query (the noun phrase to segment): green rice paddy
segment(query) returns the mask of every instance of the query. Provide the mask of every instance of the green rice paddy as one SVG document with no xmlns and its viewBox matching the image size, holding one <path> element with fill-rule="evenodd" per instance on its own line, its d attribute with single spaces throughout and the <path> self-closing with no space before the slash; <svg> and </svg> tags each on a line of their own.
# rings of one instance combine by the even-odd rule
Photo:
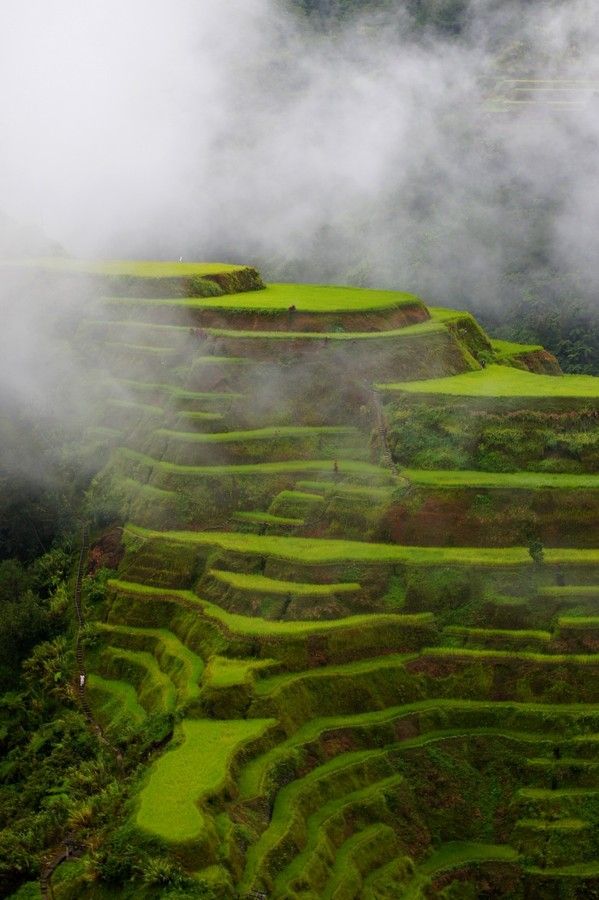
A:
<svg viewBox="0 0 599 900">
<path fill-rule="evenodd" d="M 298 460 L 256 463 L 243 463 L 224 465 L 187 466 L 156 459 L 129 449 L 120 449 L 123 458 L 128 458 L 161 471 L 190 476 L 199 475 L 218 477 L 224 475 L 265 475 L 292 473 L 298 474 L 314 472 L 335 474 L 332 460 Z M 391 471 L 363 461 L 339 459 L 338 464 L 338 472 L 342 475 L 350 475 L 370 476 L 382 481 L 393 482 Z"/>
<path fill-rule="evenodd" d="M 206 827 L 206 819 L 199 805 L 202 798 L 219 790 L 225 781 L 231 756 L 243 743 L 258 736 L 274 723 L 270 720 L 250 720 L 216 721 L 204 719 L 200 720 L 183 720 L 180 725 L 181 744 L 165 752 L 150 768 L 147 781 L 140 793 L 136 821 L 139 827 L 169 842 L 181 843 L 200 838 Z"/>
<path fill-rule="evenodd" d="M 480 488 L 533 491 L 546 489 L 591 490 L 599 490 L 599 475 L 591 474 L 587 475 L 521 471 L 512 473 L 437 469 L 421 470 L 402 468 L 401 474 L 415 484 L 435 488 Z"/>
<path fill-rule="evenodd" d="M 237 271 L 246 267 L 232 264 L 192 262 L 123 260 L 81 260 L 65 257 L 50 257 L 34 259 L 4 260 L 0 266 L 51 270 L 61 272 L 146 278 L 169 278 L 203 276 Z"/>
<path fill-rule="evenodd" d="M 293 305 L 297 313 L 370 313 L 416 306 L 425 308 L 419 297 L 403 292 L 323 285 L 279 283 L 271 284 L 261 291 L 214 298 L 173 299 L 133 301 L 137 303 L 182 305 L 193 308 L 213 309 L 231 312 L 241 311 L 256 312 L 287 312 Z M 234 271 L 238 266 L 220 267 L 216 264 L 205 271 L 203 265 L 196 269 L 192 263 L 180 272 L 176 269 L 179 264 L 162 264 L 165 272 L 173 275 L 216 274 L 222 271 Z M 137 264 L 137 268 L 128 269 L 134 264 L 123 264 L 125 271 L 117 274 L 136 274 L 149 272 L 152 276 L 163 275 L 159 264 Z"/>
<path fill-rule="evenodd" d="M 454 565 L 507 566 L 531 564 L 531 559 L 527 549 L 522 547 L 494 548 L 450 547 L 414 547 L 353 541 L 229 533 L 225 532 L 154 531 L 129 524 L 126 531 L 133 536 L 148 540 L 158 539 L 173 543 L 208 545 L 218 547 L 228 551 L 264 555 L 310 563 L 341 562 L 352 560 L 356 562 L 409 563 L 416 565 Z M 599 549 L 555 548 L 545 550 L 545 562 L 557 564 L 599 565 Z"/>
<path fill-rule="evenodd" d="M 265 620 L 254 616 L 246 616 L 230 613 L 200 598 L 191 591 L 155 587 L 111 579 L 109 584 L 112 588 L 125 594 L 157 599 L 170 597 L 195 606 L 207 616 L 219 622 L 232 632 L 243 635 L 256 636 L 270 635 L 279 637 L 353 629 L 362 626 L 390 625 L 397 624 L 407 628 L 430 624 L 433 620 L 432 614 L 426 613 L 401 615 L 392 613 L 360 614 L 344 618 L 330 620 L 282 621 Z"/>
<path fill-rule="evenodd" d="M 280 426 L 240 431 L 234 431 L 210 433 L 180 432 L 167 429 L 159 429 L 154 433 L 174 440 L 191 443 L 229 443 L 251 441 L 303 438 L 326 436 L 342 436 L 357 433 L 355 428 L 344 426 Z"/>
<path fill-rule="evenodd" d="M 496 398 L 507 397 L 523 397 L 538 398 L 542 397 L 585 398 L 599 399 L 599 378 L 582 375 L 566 375 L 560 376 L 540 375 L 507 366 L 489 365 L 486 368 L 449 377 L 419 381 L 377 385 L 380 390 L 392 392 L 397 391 L 418 394 L 439 394 L 453 396 L 463 396 Z"/>
<path fill-rule="evenodd" d="M 443 334 L 448 332 L 443 324 L 432 321 L 426 321 L 402 327 L 384 330 L 359 332 L 355 331 L 341 331 L 315 332 L 284 330 L 263 331 L 212 327 L 205 329 L 206 333 L 215 337 L 228 338 L 237 338 L 276 341 L 308 341 L 329 342 L 382 341 L 425 337 L 434 334 Z"/>
<path fill-rule="evenodd" d="M 319 584 L 310 584 L 277 580 L 256 574 L 246 574 L 212 569 L 209 573 L 213 578 L 238 590 L 260 593 L 269 593 L 286 595 L 291 594 L 298 596 L 326 596 L 337 593 L 351 593 L 361 590 L 358 583 L 350 582 Z"/>
<path fill-rule="evenodd" d="M 97 698 L 97 705 L 101 718 L 113 730 L 121 728 L 134 728 L 140 725 L 146 719 L 146 712 L 137 700 L 137 692 L 130 682 L 113 679 L 106 679 L 95 673 L 89 673 L 87 681 L 88 688 L 93 699 Z"/>
</svg>

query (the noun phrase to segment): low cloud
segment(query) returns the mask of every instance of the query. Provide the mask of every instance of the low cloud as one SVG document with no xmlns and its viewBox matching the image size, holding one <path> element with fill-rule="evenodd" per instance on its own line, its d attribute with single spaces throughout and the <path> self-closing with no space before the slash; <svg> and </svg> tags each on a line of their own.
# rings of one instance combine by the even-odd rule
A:
<svg viewBox="0 0 599 900">
<path fill-rule="evenodd" d="M 275 0 L 134 0 L 80 5 L 73 0 L 4 0 L 0 12 L 0 204 L 9 215 L 41 226 L 74 254 L 234 259 L 265 262 L 270 274 L 287 277 L 353 280 L 414 290 L 437 301 L 501 304 L 505 275 L 525 265 L 585 272 L 590 296 L 596 274 L 599 108 L 599 77 L 594 59 L 599 30 L 599 10 L 588 0 L 527 3 L 472 0 L 463 18 L 467 25 L 459 35 L 415 30 L 406 12 L 366 13 L 322 34 L 298 14 L 297 8 Z M 535 85 L 509 82 L 520 79 L 545 79 Z"/>
</svg>

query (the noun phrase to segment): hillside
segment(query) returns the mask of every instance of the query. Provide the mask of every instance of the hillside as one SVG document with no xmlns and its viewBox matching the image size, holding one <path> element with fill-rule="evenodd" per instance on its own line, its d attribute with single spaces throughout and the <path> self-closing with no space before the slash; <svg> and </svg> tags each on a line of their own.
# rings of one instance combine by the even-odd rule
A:
<svg viewBox="0 0 599 900">
<path fill-rule="evenodd" d="M 43 804 L 55 817 L 55 830 L 37 855 L 43 897 L 50 876 L 56 900 L 117 897 L 305 898 L 587 898 L 599 893 L 599 606 L 599 378 L 563 374 L 555 358 L 541 347 L 493 340 L 469 313 L 429 306 L 413 294 L 352 288 L 263 283 L 257 271 L 245 266 L 141 263 L 78 265 L 50 259 L 31 263 L 43 278 L 86 278 L 107 296 L 80 320 L 73 341 L 96 383 L 96 420 L 86 439 L 104 463 L 85 500 L 80 563 L 73 568 L 68 597 L 75 598 L 65 639 L 73 648 L 63 707 L 87 717 L 63 784 L 47 791 Z M 47 735 L 27 750 L 43 768 L 56 750 Z M 15 785 L 16 746 L 2 770 L 4 784 Z M 11 896 L 40 897 L 34 878 Z M 65 839 L 78 857 L 62 862 Z"/>
</svg>

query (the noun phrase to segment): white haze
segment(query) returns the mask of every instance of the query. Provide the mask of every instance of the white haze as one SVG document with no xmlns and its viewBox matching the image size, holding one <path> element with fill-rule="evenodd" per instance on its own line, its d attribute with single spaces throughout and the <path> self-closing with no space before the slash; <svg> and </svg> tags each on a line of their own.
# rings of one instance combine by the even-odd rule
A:
<svg viewBox="0 0 599 900">
<path fill-rule="evenodd" d="M 593 0 L 527 3 L 472 1 L 467 31 L 458 38 L 410 34 L 407 15 L 365 16 L 328 36 L 318 35 L 278 0 L 2 0 L 0 15 L 0 208 L 16 219 L 38 225 L 76 256 L 144 256 L 267 260 L 278 274 L 333 279 L 342 277 L 414 290 L 436 300 L 501 302 L 501 278 L 541 243 L 551 266 L 585 272 L 591 285 L 599 272 L 596 238 L 599 221 L 599 105 L 596 100 L 574 113 L 556 109 L 518 114 L 488 114 L 484 104 L 499 77 L 496 56 L 512 44 L 526 48 L 513 71 L 527 77 L 593 79 L 599 28 L 599 12 Z M 285 264 L 290 260 L 305 260 L 305 271 Z"/>
</svg>

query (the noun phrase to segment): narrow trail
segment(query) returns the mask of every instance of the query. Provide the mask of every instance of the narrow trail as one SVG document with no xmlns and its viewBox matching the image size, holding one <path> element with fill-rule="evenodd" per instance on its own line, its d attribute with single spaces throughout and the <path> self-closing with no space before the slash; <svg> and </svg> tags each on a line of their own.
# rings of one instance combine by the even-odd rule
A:
<svg viewBox="0 0 599 900">
<path fill-rule="evenodd" d="M 381 450 L 381 454 L 383 465 L 391 470 L 396 477 L 400 475 L 399 469 L 393 458 L 389 444 L 387 424 L 380 396 L 376 390 L 370 388 L 372 398 L 376 417 L 376 428 L 379 439 Z"/>
<path fill-rule="evenodd" d="M 79 703 L 90 725 L 102 743 L 113 749 L 106 738 L 100 725 L 96 720 L 91 709 L 87 696 L 87 674 L 83 641 L 83 631 L 85 623 L 82 606 L 82 587 L 85 564 L 88 552 L 88 529 L 85 523 L 82 527 L 81 544 L 74 595 L 74 608 L 77 620 L 76 652 L 77 672 L 77 686 Z"/>
<path fill-rule="evenodd" d="M 74 607 L 78 625 L 76 640 L 77 684 L 79 702 L 88 722 L 102 744 L 110 749 L 114 754 L 120 766 L 122 762 L 122 755 L 107 739 L 101 726 L 94 716 L 87 695 L 87 673 L 83 641 L 83 631 L 85 623 L 82 605 L 82 587 L 85 565 L 87 558 L 89 546 L 88 531 L 87 525 L 83 524 L 82 529 L 81 544 L 74 595 Z"/>
<path fill-rule="evenodd" d="M 47 861 L 42 870 L 39 881 L 41 897 L 45 900 L 54 900 L 54 893 L 52 888 L 51 879 L 55 869 L 64 862 L 81 856 L 83 852 L 83 846 L 76 841 L 71 835 L 63 843 Z"/>
<path fill-rule="evenodd" d="M 75 649 L 77 669 L 77 687 L 79 703 L 88 722 L 102 744 L 113 752 L 120 767 L 122 763 L 122 756 L 118 750 L 110 744 L 94 716 L 86 694 L 87 678 L 82 632 L 85 624 L 82 605 L 82 589 L 85 566 L 89 548 L 88 529 L 87 524 L 82 524 L 81 541 L 73 600 L 74 610 L 77 622 L 77 629 Z M 53 900 L 54 896 L 51 883 L 52 876 L 57 867 L 67 860 L 80 856 L 84 848 L 75 834 L 69 834 L 46 862 L 41 871 L 39 883 L 42 900 Z"/>
</svg>

